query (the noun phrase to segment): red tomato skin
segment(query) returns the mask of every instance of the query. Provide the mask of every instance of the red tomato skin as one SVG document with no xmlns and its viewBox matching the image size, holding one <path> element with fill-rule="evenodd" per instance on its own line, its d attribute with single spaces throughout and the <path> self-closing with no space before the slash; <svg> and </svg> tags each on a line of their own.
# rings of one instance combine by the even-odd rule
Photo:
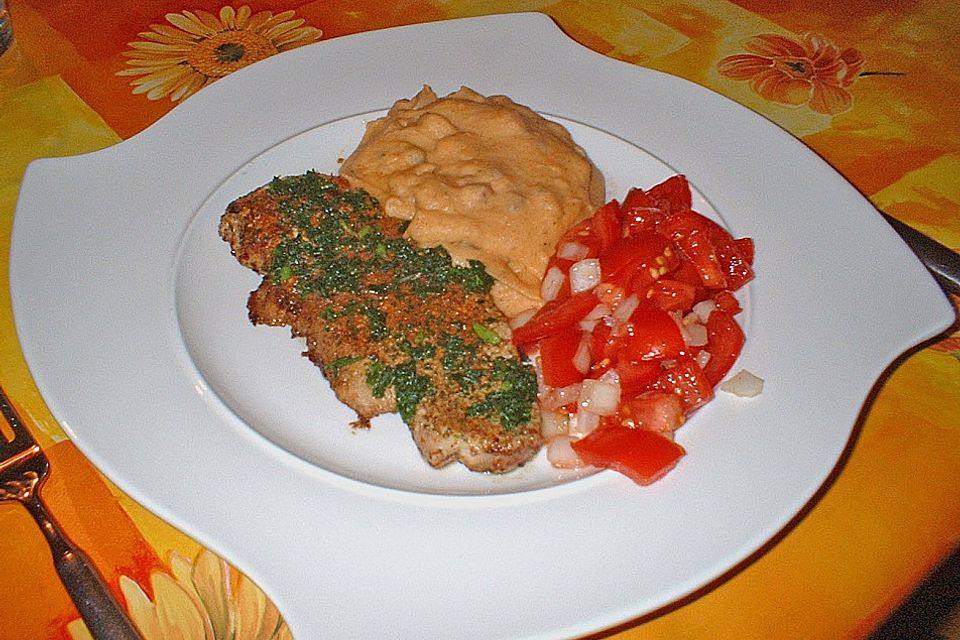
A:
<svg viewBox="0 0 960 640">
<path fill-rule="evenodd" d="M 694 211 L 690 211 L 685 216 L 696 222 L 700 228 L 708 234 L 719 265 L 726 279 L 726 288 L 735 291 L 754 278 L 752 267 L 754 250 L 752 239 L 746 238 L 735 240 L 726 229 L 712 220 Z"/>
<path fill-rule="evenodd" d="M 657 208 L 657 203 L 656 199 L 647 194 L 647 192 L 637 186 L 628 191 L 621 206 L 621 212 L 625 215 L 639 209 L 653 209 Z"/>
<path fill-rule="evenodd" d="M 689 283 L 671 279 L 660 279 L 649 287 L 645 296 L 651 305 L 664 311 L 677 311 L 686 312 L 690 310 L 695 302 L 697 294 L 697 287 Z"/>
<path fill-rule="evenodd" d="M 734 241 L 740 254 L 749 265 L 753 266 L 755 247 L 752 238 L 746 237 L 735 239 Z"/>
<path fill-rule="evenodd" d="M 722 290 L 717 292 L 713 295 L 713 299 L 717 306 L 720 310 L 731 315 L 735 315 L 743 311 L 739 303 L 739 302 L 733 294 L 726 290 Z"/>
<path fill-rule="evenodd" d="M 729 371 L 741 352 L 745 339 L 743 331 L 732 315 L 718 308 L 711 312 L 706 324 L 707 334 L 707 343 L 704 348 L 712 355 L 703 368 L 703 372 L 712 387 L 718 384 Z"/>
<path fill-rule="evenodd" d="M 573 359 L 581 343 L 583 332 L 575 327 L 570 327 L 543 339 L 540 344 L 540 359 L 543 378 L 546 385 L 557 388 L 565 387 L 582 381 L 585 375 L 574 367 Z"/>
<path fill-rule="evenodd" d="M 703 405 L 713 397 L 713 387 L 700 367 L 690 356 L 682 356 L 676 360 L 676 364 L 672 368 L 664 370 L 655 382 L 650 385 L 652 390 L 662 391 L 676 394 L 680 400 L 685 414 L 687 414 Z"/>
<path fill-rule="evenodd" d="M 726 286 L 729 291 L 736 291 L 755 277 L 751 264 L 740 254 L 735 242 L 731 240 L 729 243 L 716 245 L 715 251 L 719 263 L 724 272 L 726 279 Z"/>
<path fill-rule="evenodd" d="M 621 338 L 621 359 L 636 360 L 672 359 L 680 355 L 686 346 L 682 333 L 676 323 L 670 315 L 662 310 L 641 306 L 634 311 L 625 327 L 626 333 Z"/>
<path fill-rule="evenodd" d="M 680 258 L 672 248 L 668 239 L 658 234 L 650 232 L 643 232 L 623 239 L 599 257 L 603 279 L 633 292 L 645 293 L 648 286 L 657 279 L 680 266 Z"/>
<path fill-rule="evenodd" d="M 599 253 L 603 253 L 617 243 L 621 236 L 621 211 L 619 203 L 615 200 L 611 200 L 597 210 L 590 220 L 590 227 L 593 234 L 599 241 Z"/>
<path fill-rule="evenodd" d="M 614 309 L 628 294 L 623 288 L 615 284 L 607 282 L 602 282 L 594 288 L 593 292 L 597 297 L 600 302 L 606 304 L 610 309 Z"/>
<path fill-rule="evenodd" d="M 661 432 L 672 432 L 681 426 L 685 420 L 682 403 L 675 394 L 654 391 L 641 394 L 622 402 L 619 413 L 621 424 L 625 426 Z"/>
<path fill-rule="evenodd" d="M 657 226 L 664 218 L 664 214 L 659 208 L 656 200 L 649 196 L 641 189 L 633 188 L 628 193 L 621 207 L 622 227 L 622 236 L 631 237 L 642 233 L 655 231 Z"/>
<path fill-rule="evenodd" d="M 700 277 L 699 272 L 695 265 L 688 260 L 681 260 L 679 268 L 670 274 L 670 278 L 676 280 L 693 285 L 699 289 L 704 289 L 702 281 Z"/>
<path fill-rule="evenodd" d="M 591 291 L 585 291 L 571 296 L 565 299 L 548 302 L 525 324 L 513 330 L 512 335 L 512 342 L 518 346 L 529 346 L 547 336 L 574 325 L 584 318 L 599 303 L 596 297 Z"/>
<path fill-rule="evenodd" d="M 597 377 L 610 368 L 616 363 L 616 355 L 619 348 L 619 340 L 611 335 L 611 329 L 607 324 L 600 322 L 590 334 L 591 371 L 591 375 Z"/>
<path fill-rule="evenodd" d="M 683 447 L 658 433 L 653 431 L 604 424 L 583 438 L 570 444 L 583 462 L 594 466 L 613 469 L 627 476 L 639 485 L 648 485 L 662 477 L 673 468 L 685 453 Z"/>
<path fill-rule="evenodd" d="M 645 191 L 647 195 L 656 201 L 660 209 L 668 216 L 675 213 L 692 209 L 692 197 L 688 181 L 684 175 L 678 174 L 671 177 Z"/>
<path fill-rule="evenodd" d="M 702 283 L 705 287 L 718 289 L 727 288 L 726 275 L 717 255 L 710 228 L 707 222 L 713 223 L 694 211 L 683 211 L 669 217 L 659 225 L 658 230 L 672 240 L 696 268 Z"/>
<path fill-rule="evenodd" d="M 571 242 L 578 243 L 587 247 L 587 253 L 586 258 L 594 258 L 598 256 L 601 248 L 601 242 L 591 228 L 591 218 L 587 218 L 568 230 L 557 243 L 556 250 L 566 243 Z"/>
<path fill-rule="evenodd" d="M 640 264 L 651 266 L 669 245 L 668 240 L 655 233 L 647 232 L 623 239 L 618 243 L 599 256 L 603 280 L 614 279 L 622 272 L 636 268 Z"/>
<path fill-rule="evenodd" d="M 662 371 L 660 362 L 656 360 L 634 360 L 626 358 L 617 360 L 614 365 L 620 379 L 621 397 L 624 398 L 638 394 L 644 391 L 658 378 Z"/>
</svg>

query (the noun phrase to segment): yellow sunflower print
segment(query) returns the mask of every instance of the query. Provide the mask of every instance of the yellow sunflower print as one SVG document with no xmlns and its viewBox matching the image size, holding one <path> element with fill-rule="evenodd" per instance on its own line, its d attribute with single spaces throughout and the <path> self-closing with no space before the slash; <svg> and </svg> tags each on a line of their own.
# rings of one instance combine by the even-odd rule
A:
<svg viewBox="0 0 960 640">
<path fill-rule="evenodd" d="M 137 76 L 131 83 L 134 94 L 145 94 L 148 99 L 157 100 L 168 96 L 173 103 L 184 99 L 215 80 L 243 67 L 282 51 L 295 48 L 319 39 L 322 34 L 321 30 L 304 24 L 304 19 L 294 18 L 295 12 L 290 10 L 275 14 L 264 10 L 253 15 L 248 5 L 235 9 L 229 5 L 221 8 L 218 16 L 202 10 L 166 14 L 167 25 L 152 24 L 149 31 L 138 34 L 142 39 L 128 44 L 132 50 L 124 51 L 128 67 L 118 72 L 118 76 Z"/>
</svg>

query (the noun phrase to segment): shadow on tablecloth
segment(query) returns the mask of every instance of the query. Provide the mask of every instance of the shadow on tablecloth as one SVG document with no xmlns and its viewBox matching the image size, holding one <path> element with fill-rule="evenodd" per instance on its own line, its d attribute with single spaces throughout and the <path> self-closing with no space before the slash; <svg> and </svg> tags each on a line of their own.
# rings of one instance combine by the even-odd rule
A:
<svg viewBox="0 0 960 640">
<path fill-rule="evenodd" d="M 871 636 L 869 640 L 960 640 L 960 547 L 940 565 L 897 611 Z"/>
</svg>

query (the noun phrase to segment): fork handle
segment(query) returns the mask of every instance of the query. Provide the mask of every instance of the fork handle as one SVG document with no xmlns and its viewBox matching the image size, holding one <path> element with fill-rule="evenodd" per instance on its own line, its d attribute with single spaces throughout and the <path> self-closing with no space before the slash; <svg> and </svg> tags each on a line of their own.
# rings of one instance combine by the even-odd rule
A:
<svg viewBox="0 0 960 640">
<path fill-rule="evenodd" d="M 43 504 L 38 495 L 34 494 L 25 504 L 46 538 L 52 553 L 55 567 L 68 593 L 73 601 L 93 638 L 97 640 L 144 640 L 138 632 L 86 554 L 69 539 Z"/>
</svg>

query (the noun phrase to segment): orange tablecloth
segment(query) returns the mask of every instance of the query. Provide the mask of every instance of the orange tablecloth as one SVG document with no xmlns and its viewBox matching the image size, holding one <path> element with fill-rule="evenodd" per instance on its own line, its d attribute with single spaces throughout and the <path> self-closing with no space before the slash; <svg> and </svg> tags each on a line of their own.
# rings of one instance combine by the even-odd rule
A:
<svg viewBox="0 0 960 640">
<path fill-rule="evenodd" d="M 316 41 L 394 25 L 521 10 L 547 12 L 571 37 L 608 56 L 689 78 L 758 111 L 803 140 L 856 185 L 879 208 L 915 226 L 949 246 L 960 248 L 960 48 L 960 13 L 949 3 L 933 1 L 779 2 L 709 0 L 501 2 L 497 0 L 403 0 L 387 4 L 349 0 L 257 0 L 227 6 L 223 0 L 9 0 L 16 43 L 0 60 L 0 226 L 4 275 L 17 193 L 27 162 L 39 157 L 75 154 L 98 149 L 134 135 L 207 83 L 263 56 Z M 867 636 L 960 541 L 960 338 L 955 333 L 905 359 L 884 382 L 864 414 L 853 450 L 835 479 L 792 529 L 732 574 L 676 606 L 616 630 L 617 638 L 850 638 Z M 89 555 L 149 638 L 202 637 L 228 638 L 223 615 L 195 598 L 197 589 L 228 605 L 245 625 L 258 621 L 257 639 L 290 637 L 276 610 L 248 580 L 192 540 L 152 515 L 103 478 L 68 440 L 34 387 L 18 346 L 6 284 L 0 288 L 0 379 L 51 459 L 54 472 L 43 494 L 63 526 Z M 45 542 L 27 513 L 15 504 L 0 505 L 0 638 L 86 638 L 84 627 L 52 567 Z M 162 621 L 148 631 L 144 622 L 151 618 Z"/>
</svg>

